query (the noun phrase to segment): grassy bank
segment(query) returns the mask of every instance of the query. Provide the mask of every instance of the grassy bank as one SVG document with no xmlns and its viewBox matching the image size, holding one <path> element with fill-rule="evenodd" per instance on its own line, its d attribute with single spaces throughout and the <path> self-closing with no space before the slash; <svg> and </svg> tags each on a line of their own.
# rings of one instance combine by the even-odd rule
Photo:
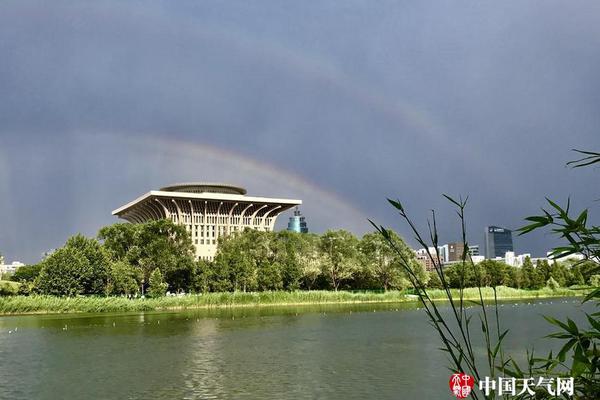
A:
<svg viewBox="0 0 600 400">
<path fill-rule="evenodd" d="M 153 299 L 128 299 L 120 297 L 75 297 L 71 298 L 47 296 L 10 296 L 0 297 L 0 314 L 63 313 L 135 312 L 220 307 L 258 307 L 263 306 L 350 303 L 385 303 L 417 301 L 416 297 L 397 291 L 389 291 L 384 293 L 368 292 L 299 291 L 295 292 L 212 293 L 179 297 L 165 297 Z M 563 288 L 553 290 L 546 288 L 538 290 L 522 290 L 504 287 L 499 287 L 497 291 L 499 299 L 514 299 L 575 296 L 583 295 L 585 291 Z M 478 300 L 479 296 L 476 288 L 465 289 L 465 299 Z M 429 294 L 434 299 L 444 300 L 445 296 L 443 290 L 430 290 Z M 483 288 L 484 299 L 493 299 L 493 292 L 491 288 Z"/>
</svg>

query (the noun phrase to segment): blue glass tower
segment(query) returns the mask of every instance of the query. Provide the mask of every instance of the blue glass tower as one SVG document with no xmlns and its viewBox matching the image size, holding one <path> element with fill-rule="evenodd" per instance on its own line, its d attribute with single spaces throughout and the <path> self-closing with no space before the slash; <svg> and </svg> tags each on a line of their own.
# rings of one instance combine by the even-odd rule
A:
<svg viewBox="0 0 600 400">
<path fill-rule="evenodd" d="M 486 258 L 491 259 L 498 257 L 504 257 L 506 252 L 513 251 L 512 231 L 508 229 L 496 226 L 489 226 L 485 228 L 485 242 Z"/>
<path fill-rule="evenodd" d="M 301 233 L 308 233 L 307 224 L 305 218 L 301 213 L 297 207 L 294 212 L 294 215 L 289 218 L 287 230 L 296 232 Z"/>
</svg>

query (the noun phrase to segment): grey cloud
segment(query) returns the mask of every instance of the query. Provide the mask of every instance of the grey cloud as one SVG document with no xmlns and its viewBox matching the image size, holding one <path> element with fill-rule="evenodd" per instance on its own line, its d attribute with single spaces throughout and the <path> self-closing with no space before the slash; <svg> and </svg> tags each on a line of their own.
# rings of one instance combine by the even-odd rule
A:
<svg viewBox="0 0 600 400">
<path fill-rule="evenodd" d="M 588 183 L 598 179 L 598 171 L 572 171 L 564 168 L 571 147 L 598 148 L 600 144 L 599 44 L 598 2 L 491 3 L 419 2 L 404 4 L 396 2 L 239 2 L 11 2 L 0 4 L 0 227 L 0 250 L 9 257 L 35 261 L 40 253 L 78 230 L 92 235 L 99 226 L 114 221 L 109 211 L 131 196 L 190 173 L 182 167 L 161 172 L 151 165 L 181 164 L 170 151 L 142 153 L 130 144 L 158 137 L 226 148 L 306 178 L 358 208 L 361 213 L 320 215 L 308 201 L 305 207 L 315 228 L 346 226 L 361 234 L 364 214 L 408 234 L 385 201 L 385 197 L 399 197 L 421 218 L 429 208 L 438 208 L 444 239 L 458 239 L 453 215 L 439 194 L 470 194 L 470 241 L 480 243 L 484 224 L 518 227 L 524 216 L 535 213 L 547 194 L 563 200 L 570 194 L 580 207 L 595 206 L 598 195 Z M 517 239 L 518 249 L 541 254 L 555 242 L 542 234 Z M 254 178 L 240 174 L 244 184 L 268 192 L 287 189 L 264 174 Z M 320 197 L 306 193 L 306 199 L 317 205 Z M 224 169 L 230 171 L 236 165 L 224 159 Z M 192 160 L 191 166 L 202 166 L 202 160 Z M 93 134 L 102 133 L 102 146 Z M 209 179 L 198 169 L 198 178 Z"/>
</svg>

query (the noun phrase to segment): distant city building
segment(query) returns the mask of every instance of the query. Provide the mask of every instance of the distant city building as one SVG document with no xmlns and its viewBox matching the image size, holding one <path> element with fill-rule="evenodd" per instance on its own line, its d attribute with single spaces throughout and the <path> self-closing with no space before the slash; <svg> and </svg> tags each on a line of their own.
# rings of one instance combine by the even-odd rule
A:
<svg viewBox="0 0 600 400">
<path fill-rule="evenodd" d="M 469 245 L 469 250 L 468 252 L 471 257 L 478 256 L 480 256 L 480 252 L 479 245 L 471 245 L 470 247 Z"/>
<path fill-rule="evenodd" d="M 427 249 L 419 249 L 414 251 L 417 261 L 421 263 L 424 267 L 426 271 L 431 271 L 435 270 L 435 267 L 437 263 L 436 256 L 436 250 L 434 247 L 430 247 L 429 252 L 434 260 L 433 262 L 428 253 Z M 444 261 L 440 255 L 440 260 L 443 264 Z"/>
<path fill-rule="evenodd" d="M 0 274 L 10 274 L 14 273 L 17 269 L 25 265 L 24 263 L 17 261 L 15 261 L 10 264 L 4 264 L 3 258 L 1 259 L 0 260 L 1 264 L 0 265 Z"/>
<path fill-rule="evenodd" d="M 512 231 L 508 229 L 496 226 L 489 226 L 485 228 L 485 236 L 484 240 L 485 246 L 485 256 L 489 259 L 493 259 L 497 257 L 504 257 L 506 253 L 514 251 L 512 237 Z"/>
<path fill-rule="evenodd" d="M 293 215 L 289 219 L 287 230 L 299 233 L 308 233 L 307 224 L 305 218 L 301 213 L 297 206 Z"/>
<path fill-rule="evenodd" d="M 585 257 L 583 254 L 579 253 L 570 254 L 564 257 L 559 258 L 558 256 L 553 256 L 551 255 L 552 251 L 548 251 L 550 252 L 547 252 L 547 258 L 551 260 L 557 259 L 559 261 L 581 261 L 585 259 Z"/>
<path fill-rule="evenodd" d="M 453 242 L 438 247 L 439 254 L 441 259 L 443 263 L 452 263 L 456 262 L 461 261 L 464 249 L 464 243 L 460 242 Z M 475 256 L 479 256 L 479 245 L 469 246 L 468 254 L 472 257 Z"/>
<path fill-rule="evenodd" d="M 272 231 L 277 217 L 284 211 L 301 204 L 299 200 L 246 196 L 246 189 L 225 184 L 203 183 L 184 183 L 163 188 L 158 191 L 151 191 L 131 202 L 115 210 L 112 214 L 133 223 L 141 223 L 153 220 L 168 219 L 185 227 L 191 235 L 198 259 L 212 260 L 216 254 L 218 238 L 234 232 L 242 231 L 246 228 L 268 231 Z"/>
</svg>

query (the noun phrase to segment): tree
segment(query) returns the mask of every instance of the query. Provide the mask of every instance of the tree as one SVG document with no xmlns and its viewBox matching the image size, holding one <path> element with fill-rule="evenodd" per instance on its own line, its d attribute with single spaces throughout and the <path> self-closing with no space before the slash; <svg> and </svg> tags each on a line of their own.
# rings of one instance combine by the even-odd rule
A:
<svg viewBox="0 0 600 400">
<path fill-rule="evenodd" d="M 214 261 L 215 270 L 218 281 L 216 285 L 218 291 L 223 290 L 244 291 L 256 289 L 256 265 L 264 263 L 266 261 L 257 259 L 263 257 L 263 249 L 258 249 L 266 245 L 260 236 L 256 235 L 254 230 L 246 229 L 246 231 L 234 233 L 222 239 L 219 239 L 219 246 Z"/>
<path fill-rule="evenodd" d="M 557 283 L 561 286 L 566 286 L 569 279 L 569 272 L 565 266 L 561 262 L 554 261 L 552 264 L 550 274 L 552 278 L 556 280 Z"/>
<path fill-rule="evenodd" d="M 327 276 L 333 289 L 337 291 L 340 285 L 343 281 L 351 278 L 357 269 L 357 262 L 356 258 L 357 254 L 358 240 L 350 232 L 343 230 L 333 231 L 329 230 L 325 234 L 321 236 L 320 244 L 320 248 L 324 256 L 324 262 L 322 266 L 322 273 Z"/>
<path fill-rule="evenodd" d="M 123 261 L 141 270 L 144 282 L 148 283 L 150 275 L 156 268 L 160 268 L 169 283 L 176 290 L 188 290 L 191 284 L 193 266 L 194 262 L 194 249 L 191 237 L 185 227 L 168 220 L 151 221 L 141 224 L 116 224 L 100 229 L 98 236 L 103 242 L 112 261 Z"/>
<path fill-rule="evenodd" d="M 216 280 L 216 275 L 213 270 L 214 268 L 212 262 L 204 260 L 197 260 L 193 276 L 192 281 L 191 291 L 198 293 L 205 293 L 210 291 Z"/>
<path fill-rule="evenodd" d="M 300 288 L 303 273 L 300 261 L 300 255 L 304 248 L 304 240 L 303 236 L 308 236 L 305 234 L 288 231 L 282 231 L 275 234 L 271 239 L 272 243 L 271 246 L 274 252 L 274 259 L 280 266 L 283 288 L 287 290 L 296 290 Z"/>
<path fill-rule="evenodd" d="M 413 265 L 413 270 L 418 271 L 421 267 L 416 260 L 413 252 L 397 234 L 391 230 L 389 230 L 391 240 L 398 251 L 393 248 L 389 241 L 377 232 L 369 233 L 364 235 L 359 245 L 361 262 L 366 270 L 384 290 L 388 290 L 391 287 L 399 288 L 407 286 L 407 280 L 401 264 L 401 258 L 404 257 L 407 261 Z M 422 277 L 426 283 L 428 278 Z"/>
<path fill-rule="evenodd" d="M 150 275 L 149 279 L 149 283 L 148 296 L 155 298 L 165 296 L 168 286 L 168 285 L 164 280 L 163 276 L 159 268 L 155 268 Z"/>
<path fill-rule="evenodd" d="M 521 276 L 522 288 L 529 289 L 539 289 L 545 286 L 546 281 L 544 280 L 544 276 L 541 271 L 534 267 L 529 257 L 525 258 L 523 265 L 521 268 Z"/>
<path fill-rule="evenodd" d="M 486 286 L 496 287 L 499 286 L 508 286 L 510 282 L 511 278 L 509 273 L 509 269 L 513 268 L 504 263 L 492 260 L 485 260 L 478 264 L 476 264 L 480 267 L 485 271 L 485 280 Z"/>
<path fill-rule="evenodd" d="M 108 252 L 112 260 L 134 261 L 126 258 L 130 255 L 131 248 L 139 244 L 136 238 L 140 229 L 140 224 L 122 223 L 119 223 L 101 228 L 98 234 L 98 238 L 103 241 L 103 245 Z"/>
<path fill-rule="evenodd" d="M 546 283 L 546 286 L 552 290 L 556 290 L 560 288 L 560 284 L 552 277 L 550 277 Z"/>
<path fill-rule="evenodd" d="M 320 249 L 320 240 L 319 236 L 312 234 L 302 234 L 301 248 L 298 254 L 298 260 L 301 270 L 303 285 L 306 289 L 311 290 L 314 286 L 317 279 L 321 276 L 322 266 L 325 262 L 325 259 Z"/>
<path fill-rule="evenodd" d="M 64 247 L 73 249 L 81 253 L 87 259 L 89 268 L 81 272 L 80 278 L 83 289 L 83 294 L 106 294 L 110 270 L 110 262 L 108 254 L 97 240 L 84 237 L 83 235 L 78 234 L 68 239 Z"/>
<path fill-rule="evenodd" d="M 442 283 L 436 271 L 428 271 L 429 279 L 427 284 L 427 288 L 430 289 L 442 289 L 443 287 Z"/>
<path fill-rule="evenodd" d="M 110 271 L 110 275 L 108 283 L 108 293 L 115 295 L 133 295 L 139 293 L 142 278 L 141 275 L 141 271 L 124 261 L 116 261 L 111 264 Z"/>
<path fill-rule="evenodd" d="M 11 277 L 11 280 L 14 281 L 24 283 L 24 282 L 31 283 L 35 281 L 40 272 L 42 267 L 41 263 L 38 264 L 28 265 L 18 268 Z"/>
<path fill-rule="evenodd" d="M 42 294 L 62 296 L 74 296 L 84 293 L 84 280 L 82 277 L 89 275 L 90 266 L 89 262 L 85 256 L 78 250 L 72 247 L 64 247 L 55 252 L 43 261 L 41 270 L 36 280 L 35 285 L 37 291 Z"/>
<path fill-rule="evenodd" d="M 540 261 L 538 260 L 536 264 L 536 268 L 539 273 L 540 273 L 542 278 L 545 282 L 549 280 L 550 279 L 552 275 L 551 276 L 552 269 L 548 262 L 549 261 L 544 260 Z"/>
</svg>

